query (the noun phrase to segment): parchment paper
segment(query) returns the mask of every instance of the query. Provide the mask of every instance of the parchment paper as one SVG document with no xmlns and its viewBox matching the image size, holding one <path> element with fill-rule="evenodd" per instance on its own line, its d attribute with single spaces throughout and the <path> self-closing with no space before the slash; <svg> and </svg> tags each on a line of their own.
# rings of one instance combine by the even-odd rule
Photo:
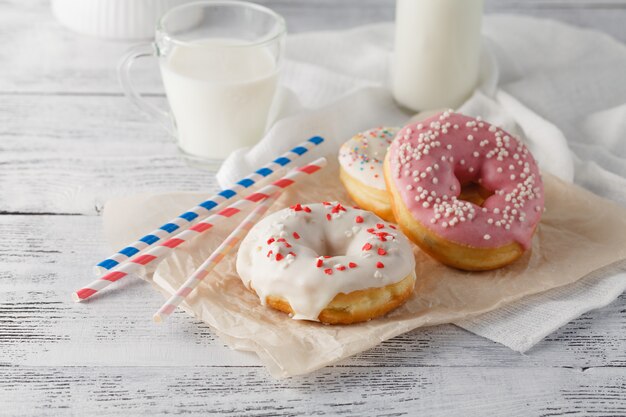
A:
<svg viewBox="0 0 626 417">
<path fill-rule="evenodd" d="M 415 293 L 405 305 L 384 317 L 365 323 L 347 326 L 332 326 L 292 320 L 286 315 L 261 306 L 257 297 L 245 289 L 235 272 L 235 255 L 229 256 L 190 296 L 182 307 L 188 312 L 210 325 L 230 348 L 255 352 L 274 377 L 284 377 L 307 373 L 368 349 L 387 339 L 419 327 L 453 322 L 492 310 L 525 296 L 571 283 L 604 266 L 626 259 L 626 210 L 579 187 L 565 183 L 552 176 L 543 174 L 547 208 L 533 241 L 532 250 L 510 266 L 490 272 L 464 272 L 441 265 L 415 247 L 417 282 Z M 110 242 L 117 248 L 201 201 L 209 195 L 192 193 L 175 193 L 162 195 L 146 195 L 110 201 L 105 208 L 105 232 Z M 168 297 L 218 245 L 243 215 L 176 249 L 175 253 L 160 264 L 151 279 L 155 287 Z M 329 167 L 297 187 L 293 187 L 272 207 L 273 211 L 298 202 L 315 202 L 335 200 L 345 203 L 351 202 L 338 180 L 336 167 Z"/>
</svg>

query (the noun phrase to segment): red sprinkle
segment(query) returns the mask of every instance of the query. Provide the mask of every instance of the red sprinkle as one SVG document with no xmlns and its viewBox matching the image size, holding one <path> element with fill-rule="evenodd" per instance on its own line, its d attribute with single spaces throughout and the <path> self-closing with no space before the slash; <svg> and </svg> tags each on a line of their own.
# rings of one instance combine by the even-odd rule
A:
<svg viewBox="0 0 626 417">
<path fill-rule="evenodd" d="M 328 275 L 332 275 L 333 271 L 331 268 L 328 268 L 324 270 L 324 273 Z"/>
<path fill-rule="evenodd" d="M 269 239 L 268 238 L 267 243 L 268 245 L 274 242 L 275 240 L 273 237 Z"/>
<path fill-rule="evenodd" d="M 332 204 L 329 202 L 324 201 L 323 203 L 322 201 L 322 204 L 327 206 Z"/>
<path fill-rule="evenodd" d="M 377 262 L 376 267 L 379 268 L 384 268 L 384 264 L 381 262 Z"/>
<path fill-rule="evenodd" d="M 326 259 L 331 258 L 331 256 L 322 256 Z"/>
<path fill-rule="evenodd" d="M 344 271 L 346 268 L 345 266 L 341 265 L 337 266 L 336 269 L 340 271 Z"/>
<path fill-rule="evenodd" d="M 353 268 L 357 267 L 357 264 L 353 262 L 351 262 L 348 264 L 349 268 Z"/>
<path fill-rule="evenodd" d="M 389 224 L 389 227 L 395 230 L 396 228 L 397 227 L 391 224 Z"/>
<path fill-rule="evenodd" d="M 384 228 L 384 225 L 379 223 L 375 225 L 377 226 L 376 227 L 379 229 L 380 229 Z"/>
<path fill-rule="evenodd" d="M 293 255 L 291 256 L 296 257 L 296 254 L 294 252 L 290 251 L 289 254 L 289 255 Z"/>
<path fill-rule="evenodd" d="M 372 233 L 376 230 L 373 228 L 369 228 L 368 227 L 367 232 Z"/>
<path fill-rule="evenodd" d="M 303 209 L 300 203 L 297 204 L 289 207 L 292 209 L 297 212 L 298 211 L 302 211 Z"/>
<path fill-rule="evenodd" d="M 319 267 L 317 268 L 322 267 L 323 263 L 323 260 L 321 259 L 317 259 L 316 266 Z"/>
<path fill-rule="evenodd" d="M 271 255 L 273 254 L 273 252 L 271 249 L 269 252 L 268 250 L 267 256 L 268 258 L 272 256 Z"/>
<path fill-rule="evenodd" d="M 311 209 L 307 206 L 306 207 L 305 205 L 304 210 L 306 213 L 311 213 Z"/>
<path fill-rule="evenodd" d="M 383 248 L 378 248 L 378 254 L 382 256 L 385 256 L 387 253 L 385 249 Z"/>
<path fill-rule="evenodd" d="M 276 261 L 279 261 L 283 259 L 284 257 L 281 253 L 277 253 L 275 257 Z"/>
<path fill-rule="evenodd" d="M 286 242 L 285 238 L 280 238 L 275 241 L 277 242 Z"/>
<path fill-rule="evenodd" d="M 362 248 L 363 251 L 368 251 L 372 249 L 372 245 L 370 243 L 366 243 Z"/>
<path fill-rule="evenodd" d="M 364 217 L 358 216 L 355 218 L 355 222 L 358 223 L 363 223 L 364 219 L 362 218 Z"/>
<path fill-rule="evenodd" d="M 327 220 L 330 221 L 331 219 L 331 215 L 329 212 L 326 216 Z"/>
<path fill-rule="evenodd" d="M 340 211 L 346 211 L 346 210 L 339 202 L 337 205 L 332 208 L 331 212 L 334 213 L 338 213 Z"/>
<path fill-rule="evenodd" d="M 296 239 L 300 239 L 300 235 L 296 232 L 293 232 L 293 237 Z"/>
</svg>

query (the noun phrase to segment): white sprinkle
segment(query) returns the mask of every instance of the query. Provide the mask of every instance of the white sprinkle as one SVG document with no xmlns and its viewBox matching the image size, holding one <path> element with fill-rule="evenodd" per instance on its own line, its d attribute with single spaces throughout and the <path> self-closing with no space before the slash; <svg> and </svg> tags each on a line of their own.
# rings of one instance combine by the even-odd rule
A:
<svg viewBox="0 0 626 417">
<path fill-rule="evenodd" d="M 485 234 L 484 237 L 485 240 L 488 240 L 492 237 L 488 234 Z"/>
</svg>

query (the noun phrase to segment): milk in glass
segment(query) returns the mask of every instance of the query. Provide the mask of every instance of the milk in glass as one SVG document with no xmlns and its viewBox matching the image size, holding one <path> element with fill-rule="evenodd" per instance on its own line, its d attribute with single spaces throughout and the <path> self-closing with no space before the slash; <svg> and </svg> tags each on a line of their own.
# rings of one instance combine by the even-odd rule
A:
<svg viewBox="0 0 626 417">
<path fill-rule="evenodd" d="M 160 66 L 166 93 L 175 121 L 179 145 L 183 151 L 189 154 L 206 158 L 224 159 L 235 149 L 254 145 L 262 136 L 265 131 L 268 115 L 277 84 L 277 71 L 276 60 L 269 51 L 262 46 L 247 47 L 243 42 L 232 39 L 210 39 L 175 45 L 172 51 L 161 58 Z"/>
</svg>

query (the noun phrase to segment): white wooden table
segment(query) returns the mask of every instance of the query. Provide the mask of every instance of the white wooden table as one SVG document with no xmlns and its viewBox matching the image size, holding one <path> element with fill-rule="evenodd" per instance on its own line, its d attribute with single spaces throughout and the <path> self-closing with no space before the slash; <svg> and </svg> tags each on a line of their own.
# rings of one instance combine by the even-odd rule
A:
<svg viewBox="0 0 626 417">
<path fill-rule="evenodd" d="M 216 190 L 213 174 L 187 167 L 178 157 L 176 148 L 163 131 L 147 122 L 122 95 L 115 74 L 116 61 L 129 44 L 106 42 L 70 33 L 52 19 L 47 1 L 3 0 L 0 4 L 0 265 L 0 415 L 155 415 L 174 413 L 245 415 L 484 415 L 626 415 L 626 296 L 600 311 L 589 313 L 554 333 L 525 356 L 452 326 L 440 326 L 411 332 L 334 366 L 304 377 L 278 381 L 271 379 L 255 357 L 225 348 L 208 327 L 179 312 L 167 325 L 155 327 L 149 317 L 163 299 L 141 281 L 128 279 L 94 302 L 77 305 L 70 301 L 69 293 L 91 277 L 91 265 L 109 253 L 102 237 L 100 211 L 109 197 L 144 192 L 179 190 Z M 346 27 L 393 18 L 393 0 L 265 0 L 287 18 L 291 31 Z M 605 31 L 626 42 L 626 4 L 624 0 L 531 1 L 501 0 L 488 2 L 487 11 L 508 11 L 555 18 Z M 136 71 L 140 86 L 160 104 L 165 104 L 157 71 L 147 64 Z"/>
</svg>

